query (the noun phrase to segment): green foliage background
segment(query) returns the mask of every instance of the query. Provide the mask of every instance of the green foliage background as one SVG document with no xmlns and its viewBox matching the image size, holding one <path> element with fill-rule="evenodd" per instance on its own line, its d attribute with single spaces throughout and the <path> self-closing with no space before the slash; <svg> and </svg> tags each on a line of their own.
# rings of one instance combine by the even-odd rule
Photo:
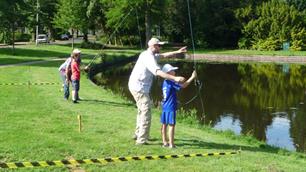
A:
<svg viewBox="0 0 306 172">
<path fill-rule="evenodd" d="M 189 1 L 191 20 L 196 46 L 204 48 L 233 48 L 263 50 L 282 50 L 284 42 L 289 42 L 290 46 L 290 50 L 299 51 L 305 49 L 306 29 L 305 31 L 306 17 L 305 9 L 306 7 L 306 1 L 298 0 L 191 0 L 114 0 L 110 1 L 106 0 L 38 0 L 39 4 L 39 8 L 37 10 L 37 0 L 2 0 L 0 3 L 0 24 L 1 42 L 11 42 L 13 39 L 13 33 L 17 31 L 23 34 L 23 28 L 27 28 L 34 39 L 35 37 L 35 28 L 37 23 L 40 29 L 40 33 L 48 33 L 53 40 L 60 34 L 71 30 L 80 31 L 84 34 L 84 41 L 87 41 L 87 34 L 91 33 L 104 43 L 128 45 L 139 46 L 141 41 L 143 46 L 150 37 L 156 36 L 171 43 L 181 43 L 191 45 L 191 40 L 187 4 Z M 40 17 L 38 24 L 36 21 L 36 14 L 38 13 Z M 109 42 L 105 42 L 110 38 Z"/>
</svg>

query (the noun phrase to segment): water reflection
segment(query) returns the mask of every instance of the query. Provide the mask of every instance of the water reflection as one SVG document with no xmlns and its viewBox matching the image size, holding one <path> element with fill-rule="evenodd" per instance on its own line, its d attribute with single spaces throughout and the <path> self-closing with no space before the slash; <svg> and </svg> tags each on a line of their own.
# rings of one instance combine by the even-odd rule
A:
<svg viewBox="0 0 306 172">
<path fill-rule="evenodd" d="M 240 120 L 236 119 L 234 119 L 231 115 L 229 116 L 225 116 L 221 117 L 220 121 L 215 124 L 214 128 L 218 129 L 219 130 L 230 130 L 237 134 L 240 134 L 241 133 L 241 129 L 240 124 L 241 126 Z"/>
<path fill-rule="evenodd" d="M 197 87 L 193 85 L 179 92 L 178 97 L 181 106 L 185 109 L 189 109 L 196 108 L 199 113 L 199 119 L 201 123 L 212 124 L 217 129 L 229 129 L 238 134 L 252 134 L 258 139 L 266 141 L 267 143 L 292 150 L 305 151 L 306 128 L 305 124 L 306 120 L 306 108 L 304 104 L 305 98 L 305 92 L 306 78 L 302 77 L 306 74 L 306 66 L 297 65 L 251 64 L 198 64 L 197 67 L 199 78 L 203 83 L 203 87 L 201 91 L 205 109 L 205 117 L 204 119 L 199 98 L 197 98 L 189 104 L 183 105 L 193 98 L 197 93 Z M 133 100 L 127 88 L 128 78 L 134 64 L 130 63 L 119 67 L 115 67 L 97 75 L 93 78 L 97 83 L 106 87 L 132 100 Z M 172 64 L 179 67 L 178 75 L 189 77 L 192 71 L 192 63 L 181 63 L 177 62 Z M 152 89 L 152 96 L 156 105 L 161 99 L 161 87 L 162 79 L 156 79 Z"/>
<path fill-rule="evenodd" d="M 268 127 L 267 132 L 267 143 L 271 145 L 274 145 L 292 150 L 294 150 L 294 144 L 290 136 L 290 129 L 289 131 L 290 125 L 290 120 L 287 119 L 286 116 L 277 116 L 273 118 L 273 120 L 272 124 Z"/>
</svg>

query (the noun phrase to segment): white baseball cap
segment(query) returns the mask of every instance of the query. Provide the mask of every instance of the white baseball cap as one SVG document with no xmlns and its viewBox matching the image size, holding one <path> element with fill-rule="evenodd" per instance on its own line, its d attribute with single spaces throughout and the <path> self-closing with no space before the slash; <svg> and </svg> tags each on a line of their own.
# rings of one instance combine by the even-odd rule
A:
<svg viewBox="0 0 306 172">
<path fill-rule="evenodd" d="M 162 69 L 163 72 L 167 73 L 171 71 L 177 70 L 179 68 L 177 67 L 173 67 L 173 66 L 169 64 L 165 64 Z"/>
<path fill-rule="evenodd" d="M 166 42 L 161 42 L 159 39 L 155 38 L 151 38 L 148 42 L 148 46 L 152 46 L 157 44 L 160 45 L 164 45 L 165 43 Z"/>
<path fill-rule="evenodd" d="M 74 49 L 72 53 L 74 54 L 78 54 L 82 52 L 78 49 Z"/>
</svg>

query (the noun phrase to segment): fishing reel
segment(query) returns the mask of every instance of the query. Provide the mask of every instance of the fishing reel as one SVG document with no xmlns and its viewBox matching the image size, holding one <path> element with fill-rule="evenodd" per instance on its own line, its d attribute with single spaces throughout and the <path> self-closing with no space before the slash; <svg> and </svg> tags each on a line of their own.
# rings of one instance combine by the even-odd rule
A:
<svg viewBox="0 0 306 172">
<path fill-rule="evenodd" d="M 201 81 L 197 79 L 195 81 L 195 86 L 200 86 L 201 85 Z"/>
<path fill-rule="evenodd" d="M 195 83 L 195 86 L 199 89 L 197 90 L 201 90 L 203 85 L 203 84 L 200 80 L 196 79 L 194 83 Z"/>
<path fill-rule="evenodd" d="M 84 68 L 84 70 L 87 74 L 89 72 L 90 68 L 91 65 L 89 64 L 88 66 L 87 64 Z"/>
</svg>

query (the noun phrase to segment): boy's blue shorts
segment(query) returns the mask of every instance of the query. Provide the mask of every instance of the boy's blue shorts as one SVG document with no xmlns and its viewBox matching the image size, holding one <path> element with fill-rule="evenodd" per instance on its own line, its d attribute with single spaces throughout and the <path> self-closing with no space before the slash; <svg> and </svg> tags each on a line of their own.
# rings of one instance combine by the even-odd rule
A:
<svg viewBox="0 0 306 172">
<path fill-rule="evenodd" d="M 167 124 L 174 125 L 176 124 L 176 111 L 171 111 L 165 112 L 163 111 L 160 118 L 160 122 L 163 124 Z"/>
</svg>

